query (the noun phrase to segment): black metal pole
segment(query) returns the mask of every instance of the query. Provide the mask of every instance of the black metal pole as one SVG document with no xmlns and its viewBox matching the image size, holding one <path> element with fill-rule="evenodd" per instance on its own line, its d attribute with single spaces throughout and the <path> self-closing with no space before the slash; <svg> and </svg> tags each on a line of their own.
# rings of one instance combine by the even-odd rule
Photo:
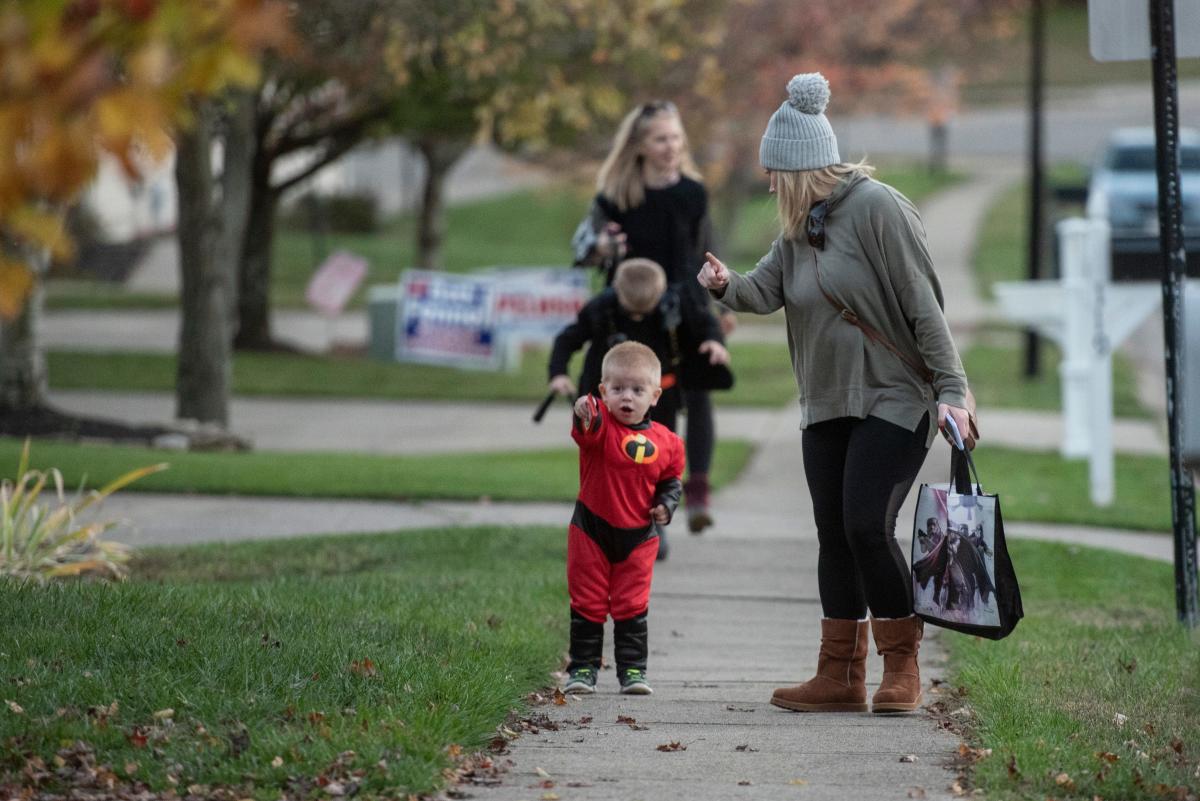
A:
<svg viewBox="0 0 1200 801">
<path fill-rule="evenodd" d="M 1167 408 L 1172 501 L 1177 609 L 1179 621 L 1192 628 L 1200 624 L 1200 613 L 1198 609 L 1195 498 L 1191 472 L 1183 464 L 1182 424 L 1185 414 L 1180 368 L 1185 358 L 1183 297 L 1186 263 L 1181 214 L 1178 94 L 1176 69 L 1174 8 L 1172 0 L 1150 0 L 1151 57 L 1153 78 L 1160 240 L 1163 270 L 1162 276 Z"/>
<path fill-rule="evenodd" d="M 1029 280 L 1036 280 L 1042 276 L 1041 263 L 1044 232 L 1042 202 L 1043 194 L 1042 131 L 1044 28 L 1043 0 L 1032 0 L 1030 20 L 1030 78 L 1029 93 L 1030 115 L 1029 144 L 1029 228 L 1027 262 L 1027 276 Z M 1027 378 L 1037 377 L 1040 371 L 1039 338 L 1033 328 L 1026 331 L 1025 347 L 1024 374 Z"/>
</svg>

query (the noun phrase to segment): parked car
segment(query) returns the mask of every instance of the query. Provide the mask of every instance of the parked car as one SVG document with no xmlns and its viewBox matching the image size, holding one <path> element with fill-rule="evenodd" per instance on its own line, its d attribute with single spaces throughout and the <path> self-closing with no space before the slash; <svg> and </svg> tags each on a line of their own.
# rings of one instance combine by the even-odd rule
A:
<svg viewBox="0 0 1200 801">
<path fill-rule="evenodd" d="M 1093 170 L 1087 197 L 1087 216 L 1107 218 L 1112 230 L 1113 280 L 1158 280 L 1161 276 L 1155 140 L 1154 130 L 1150 128 L 1127 128 L 1114 131 Z M 1184 128 L 1180 133 L 1182 214 L 1189 275 L 1200 278 L 1200 132 Z"/>
</svg>

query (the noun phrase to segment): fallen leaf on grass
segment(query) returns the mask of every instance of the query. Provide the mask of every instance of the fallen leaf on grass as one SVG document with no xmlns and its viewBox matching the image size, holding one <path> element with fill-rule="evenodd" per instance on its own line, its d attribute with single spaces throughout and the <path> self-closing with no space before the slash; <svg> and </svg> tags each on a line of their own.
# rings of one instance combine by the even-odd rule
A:
<svg viewBox="0 0 1200 801">
<path fill-rule="evenodd" d="M 14 701 L 10 700 L 6 700 L 6 703 L 9 709 L 15 714 L 23 714 L 24 710 L 19 704 Z"/>
<path fill-rule="evenodd" d="M 918 761 L 918 756 L 914 754 L 907 754 L 899 757 L 899 762 L 904 763 L 914 763 Z"/>
<path fill-rule="evenodd" d="M 992 749 L 988 748 L 973 748 L 964 743 L 960 743 L 957 752 L 960 758 L 969 762 L 975 762 L 981 759 L 988 757 L 992 754 Z"/>
<path fill-rule="evenodd" d="M 283 761 L 282 757 L 277 755 L 272 760 L 270 765 L 274 768 L 278 768 L 283 765 Z"/>
<path fill-rule="evenodd" d="M 1005 764 L 1009 778 L 1013 780 L 1016 780 L 1020 778 L 1021 774 L 1017 767 L 1015 756 L 1015 754 L 1011 754 Z"/>
<path fill-rule="evenodd" d="M 687 746 L 678 741 L 672 741 L 668 743 L 658 745 L 656 750 L 664 752 L 675 752 L 687 750 Z"/>
<path fill-rule="evenodd" d="M 1121 758 L 1117 754 L 1110 752 L 1096 752 L 1095 756 L 1099 759 L 1106 762 L 1113 763 L 1117 762 Z"/>
<path fill-rule="evenodd" d="M 175 711 L 173 708 L 166 708 L 153 712 L 153 718 L 160 720 L 166 720 L 174 717 Z"/>
<path fill-rule="evenodd" d="M 376 677 L 378 671 L 374 662 L 370 658 L 365 658 L 361 660 L 353 660 L 350 664 L 349 670 L 354 675 L 366 678 Z"/>
<path fill-rule="evenodd" d="M 1119 712 L 1114 714 L 1113 720 L 1113 724 L 1118 727 L 1123 727 L 1128 720 L 1127 716 Z"/>
<path fill-rule="evenodd" d="M 139 727 L 134 727 L 132 731 L 125 736 L 128 742 L 136 748 L 145 748 L 148 742 L 148 738 L 144 730 Z"/>
<path fill-rule="evenodd" d="M 1055 783 L 1066 790 L 1071 792 L 1075 791 L 1076 784 L 1066 772 L 1061 772 L 1055 776 Z"/>
<path fill-rule="evenodd" d="M 450 757 L 457 758 L 461 756 L 463 750 L 461 745 L 452 743 L 447 747 L 447 751 Z"/>
</svg>

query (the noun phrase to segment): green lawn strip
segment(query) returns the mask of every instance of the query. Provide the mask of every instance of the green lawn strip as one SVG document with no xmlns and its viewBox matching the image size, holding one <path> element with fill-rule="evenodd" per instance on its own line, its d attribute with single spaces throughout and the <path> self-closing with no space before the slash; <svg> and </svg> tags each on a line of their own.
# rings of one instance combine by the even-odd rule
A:
<svg viewBox="0 0 1200 801">
<path fill-rule="evenodd" d="M 0 581 L 0 619 L 5 620 L 0 665 L 10 703 L 0 715 L 0 778 L 22 784 L 27 756 L 38 755 L 54 772 L 54 755 L 65 745 L 82 741 L 121 779 L 133 777 L 156 788 L 233 785 L 255 798 L 317 797 L 321 781 L 335 781 L 368 797 L 426 792 L 443 784 L 452 744 L 469 751 L 485 746 L 508 714 L 532 691 L 549 683 L 566 641 L 563 531 L 543 528 L 490 529 L 450 529 L 147 550 L 133 564 L 133 580 L 119 585 L 80 582 L 43 586 Z"/>
<path fill-rule="evenodd" d="M 1011 521 L 1035 521 L 1155 531 L 1171 531 L 1169 469 L 1167 457 L 1118 454 L 1115 460 L 1115 499 L 1111 506 L 1104 508 L 1093 506 L 1089 494 L 1088 465 L 1086 460 L 1066 460 L 1054 452 L 1020 450 L 988 445 L 985 438 L 973 454 L 984 488 L 1000 495 L 1005 519 Z"/>
<path fill-rule="evenodd" d="M 233 387 L 235 395 L 252 396 L 330 397 L 378 398 L 392 400 L 453 400 L 526 401 L 533 405 L 545 396 L 547 385 L 547 350 L 539 349 L 526 353 L 515 372 L 466 371 L 448 367 L 321 356 L 250 353 L 234 354 Z M 173 392 L 175 384 L 176 358 L 171 354 L 117 352 L 53 351 L 48 354 L 49 381 L 53 389 L 86 389 Z M 774 344 L 752 343 L 730 345 L 737 382 L 732 391 L 713 393 L 717 405 L 780 406 L 796 397 L 797 392 L 785 343 Z M 577 355 L 570 370 L 577 376 L 581 357 Z"/>
<path fill-rule="evenodd" d="M 994 642 L 947 632 L 942 638 L 950 653 L 953 684 L 965 688 L 964 701 L 972 713 L 968 736 L 974 746 L 993 749 L 991 755 L 976 763 L 974 781 L 990 799 L 1145 799 L 1182 798 L 1200 786 L 1200 640 L 1176 622 L 1172 566 L 1108 551 L 1021 540 L 1009 545 L 1022 589 L 1026 617 L 1007 640 Z"/>
<path fill-rule="evenodd" d="M 1019 181 L 1001 193 L 993 202 L 982 221 L 975 246 L 973 261 L 979 289 L 987 299 L 994 298 L 992 284 L 998 281 L 1028 281 L 1028 187 L 1026 181 Z M 1056 209 L 1051 205 L 1047 214 L 1044 246 L 1041 266 L 1043 278 L 1048 278 L 1054 267 L 1054 225 L 1058 216 L 1082 216 L 1083 212 L 1079 207 L 1065 206 Z M 1085 184 L 1087 179 L 1086 169 L 1077 163 L 1064 162 L 1051 166 L 1048 183 L 1067 186 Z"/>
<path fill-rule="evenodd" d="M 170 469 L 138 481 L 131 489 L 141 492 L 159 492 L 266 496 L 421 500 L 572 501 L 578 492 L 578 454 L 572 446 L 552 450 L 408 456 L 314 452 L 195 453 L 129 447 L 38 441 L 31 449 L 31 469 L 59 468 L 68 487 L 78 487 L 86 476 L 88 486 L 97 487 L 139 466 L 161 462 L 170 463 Z M 718 442 L 710 479 L 717 489 L 734 479 L 744 467 L 753 449 L 749 442 L 725 439 Z M 9 475 L 16 469 L 22 442 L 12 438 L 0 438 L 0 475 Z M 564 427 L 564 441 L 570 443 Z"/>
<path fill-rule="evenodd" d="M 983 329 L 973 337 L 972 343 L 962 355 L 965 368 L 982 413 L 993 407 L 1035 409 L 1059 412 L 1062 408 L 1061 383 L 1059 372 L 1060 352 L 1056 345 L 1043 338 L 1039 339 L 1040 374 L 1032 379 L 1024 377 L 1024 334 L 1011 327 Z M 1115 353 L 1113 363 L 1113 403 L 1115 416 L 1148 419 L 1153 415 L 1138 401 L 1136 376 L 1132 363 L 1121 353 Z"/>
</svg>

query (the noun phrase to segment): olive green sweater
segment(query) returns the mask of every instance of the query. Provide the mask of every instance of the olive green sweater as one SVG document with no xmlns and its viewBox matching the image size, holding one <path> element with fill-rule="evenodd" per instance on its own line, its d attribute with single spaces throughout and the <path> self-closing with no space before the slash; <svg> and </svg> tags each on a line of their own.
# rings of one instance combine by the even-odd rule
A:
<svg viewBox="0 0 1200 801">
<path fill-rule="evenodd" d="M 753 270 L 743 276 L 730 269 L 728 286 L 712 293 L 732 310 L 763 314 L 785 309 L 789 348 L 800 395 L 801 427 L 838 417 L 876 417 L 915 431 L 925 413 L 931 414 L 927 446 L 936 435 L 937 401 L 964 408 L 967 380 L 943 313 L 943 295 L 932 265 L 922 224 L 914 205 L 893 188 L 861 175 L 845 179 L 829 197 L 825 249 L 817 251 L 806 242 L 779 237 Z M 861 330 L 843 319 L 820 291 L 814 272 L 814 253 L 820 262 L 821 282 L 827 292 L 879 332 L 914 362 L 925 364 L 934 375 L 932 388 L 909 366 L 882 345 L 868 340 Z"/>
</svg>

